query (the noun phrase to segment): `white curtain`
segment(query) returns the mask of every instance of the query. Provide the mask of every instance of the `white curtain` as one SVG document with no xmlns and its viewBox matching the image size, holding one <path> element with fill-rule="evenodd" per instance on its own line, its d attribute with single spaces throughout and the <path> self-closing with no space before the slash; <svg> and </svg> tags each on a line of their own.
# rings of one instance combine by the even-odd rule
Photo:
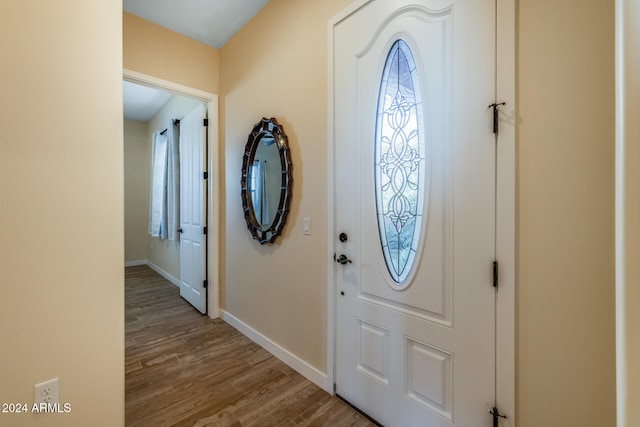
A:
<svg viewBox="0 0 640 427">
<path fill-rule="evenodd" d="M 149 223 L 148 233 L 152 236 L 162 238 L 166 237 L 166 225 L 164 224 L 166 217 L 167 175 L 167 135 L 159 132 L 153 133 L 152 148 L 152 160 L 151 169 Z"/>
<path fill-rule="evenodd" d="M 153 134 L 150 197 L 149 223 L 148 232 L 151 236 L 172 240 L 179 239 L 177 231 L 179 223 L 179 141 L 177 130 L 171 121 L 165 133 L 157 132 Z"/>
<path fill-rule="evenodd" d="M 267 162 L 268 161 L 264 160 L 261 165 L 259 178 L 260 180 L 260 187 L 261 209 L 261 223 L 266 226 L 270 225 L 271 221 L 269 213 L 269 199 L 268 188 L 266 179 L 267 169 Z"/>
<path fill-rule="evenodd" d="M 270 225 L 269 210 L 269 199 L 267 190 L 266 175 L 266 169 L 267 165 L 265 160 L 256 159 L 251 167 L 251 181 L 252 201 L 255 217 L 260 225 Z"/>
<path fill-rule="evenodd" d="M 179 167 L 180 163 L 179 152 L 179 131 L 178 126 L 173 125 L 173 120 L 168 128 L 167 179 L 167 231 L 166 235 L 169 240 L 180 240 L 179 234 L 177 231 L 180 226 L 180 172 Z"/>
</svg>

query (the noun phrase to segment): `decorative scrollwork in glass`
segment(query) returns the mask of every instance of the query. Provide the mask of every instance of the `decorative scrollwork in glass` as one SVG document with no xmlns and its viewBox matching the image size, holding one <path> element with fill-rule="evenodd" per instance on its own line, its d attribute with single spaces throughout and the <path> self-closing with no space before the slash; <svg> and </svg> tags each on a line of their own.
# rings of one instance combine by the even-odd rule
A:
<svg viewBox="0 0 640 427">
<path fill-rule="evenodd" d="M 414 261 L 419 241 L 424 207 L 425 147 L 423 125 L 422 103 L 414 58 L 408 44 L 400 39 L 393 44 L 387 56 L 380 85 L 376 122 L 375 153 L 375 183 L 377 216 L 382 248 L 388 271 L 395 282 L 400 284 L 407 278 Z"/>
</svg>

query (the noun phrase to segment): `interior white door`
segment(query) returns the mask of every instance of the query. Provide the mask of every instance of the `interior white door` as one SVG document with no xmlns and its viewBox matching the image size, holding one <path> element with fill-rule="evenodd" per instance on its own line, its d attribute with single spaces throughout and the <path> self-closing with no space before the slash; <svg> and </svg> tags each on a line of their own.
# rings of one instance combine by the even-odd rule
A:
<svg viewBox="0 0 640 427">
<path fill-rule="evenodd" d="M 336 262 L 336 393 L 386 426 L 491 426 L 495 395 L 495 290 L 492 285 L 492 268 L 495 255 L 495 142 L 488 105 L 495 101 L 495 0 L 371 0 L 334 26 L 334 106 L 336 234 L 346 233 L 335 241 Z"/>
<path fill-rule="evenodd" d="M 207 308 L 206 275 L 206 184 L 203 174 L 206 169 L 206 135 L 204 121 L 206 113 L 203 103 L 180 121 L 180 218 L 181 230 L 180 253 L 180 295 L 202 313 L 206 313 Z"/>
</svg>

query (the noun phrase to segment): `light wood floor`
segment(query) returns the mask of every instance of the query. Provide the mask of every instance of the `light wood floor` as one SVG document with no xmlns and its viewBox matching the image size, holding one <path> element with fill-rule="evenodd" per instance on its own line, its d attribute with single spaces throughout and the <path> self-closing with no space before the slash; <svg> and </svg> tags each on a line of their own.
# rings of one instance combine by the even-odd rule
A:
<svg viewBox="0 0 640 427">
<path fill-rule="evenodd" d="M 125 369 L 126 421 L 127 427 L 142 426 L 156 427 L 175 426 L 261 426 L 374 426 L 369 421 L 338 399 L 326 393 L 220 319 L 212 320 L 200 314 L 180 297 L 178 288 L 146 266 L 126 268 L 125 311 L 126 315 Z"/>
</svg>

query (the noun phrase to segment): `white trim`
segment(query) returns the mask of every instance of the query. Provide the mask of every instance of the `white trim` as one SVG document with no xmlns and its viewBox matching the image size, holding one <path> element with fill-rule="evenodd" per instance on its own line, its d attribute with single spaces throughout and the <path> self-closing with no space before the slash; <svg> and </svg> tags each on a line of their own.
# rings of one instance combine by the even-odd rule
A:
<svg viewBox="0 0 640 427">
<path fill-rule="evenodd" d="M 501 108 L 497 149 L 496 232 L 496 258 L 499 263 L 499 283 L 496 302 L 496 403 L 501 413 L 507 415 L 512 427 L 516 426 L 515 351 L 516 262 L 516 169 L 516 137 L 517 115 L 515 55 L 516 49 L 515 0 L 501 0 L 496 2 L 496 102 L 506 102 L 505 106 Z"/>
<path fill-rule="evenodd" d="M 636 284 L 627 272 L 627 262 L 637 262 L 627 250 L 627 240 L 633 241 L 635 237 L 626 233 L 633 233 L 633 228 L 627 229 L 633 222 L 633 218 L 627 218 L 627 202 L 633 203 L 632 190 L 626 184 L 632 184 L 633 176 L 628 169 L 633 163 L 626 160 L 627 153 L 632 157 L 632 148 L 635 143 L 632 130 L 628 135 L 626 121 L 633 109 L 634 95 L 632 90 L 634 77 L 632 64 L 635 58 L 627 58 L 628 49 L 634 45 L 632 40 L 634 32 L 629 29 L 634 23 L 632 8 L 627 0 L 616 0 L 615 5 L 615 173 L 615 311 L 616 337 L 616 411 L 617 427 L 630 427 L 633 422 L 633 408 L 637 408 L 637 404 L 629 393 L 631 375 L 629 371 L 633 369 L 633 352 L 627 344 L 629 331 L 636 326 L 627 312 L 627 308 L 633 308 L 633 304 L 626 302 Z"/>
<path fill-rule="evenodd" d="M 296 371 L 319 387 L 330 393 L 333 393 L 333 383 L 327 375 L 312 366 L 299 357 L 290 352 L 261 333 L 257 331 L 233 315 L 221 309 L 220 311 L 221 319 L 230 325 Z"/>
<path fill-rule="evenodd" d="M 222 182 L 220 171 L 224 169 L 220 166 L 219 151 L 219 108 L 217 94 L 214 101 L 209 102 L 208 115 L 209 120 L 208 133 L 208 146 L 207 150 L 208 158 L 208 220 L 207 249 L 208 257 L 207 261 L 209 286 L 208 293 L 208 314 L 210 318 L 216 318 L 220 317 L 219 299 L 219 288 L 220 284 L 219 265 L 220 258 L 219 253 L 220 219 L 219 213 L 220 209 L 220 186 Z"/>
<path fill-rule="evenodd" d="M 123 69 L 123 80 L 168 91 L 172 93 L 196 99 L 207 104 L 209 121 L 208 134 L 208 168 L 209 172 L 208 187 L 208 211 L 207 225 L 208 229 L 207 244 L 208 255 L 207 264 L 209 276 L 208 281 L 209 285 L 208 292 L 208 314 L 210 318 L 216 318 L 220 316 L 219 301 L 219 249 L 220 224 L 219 207 L 220 169 L 218 131 L 219 127 L 218 100 L 218 95 L 182 85 L 141 73 L 128 69 Z"/>
<path fill-rule="evenodd" d="M 176 94 L 193 98 L 206 103 L 217 100 L 218 95 L 207 92 L 158 78 L 128 69 L 123 69 L 123 79 L 130 82 L 142 85 L 161 89 Z"/>
<path fill-rule="evenodd" d="M 129 267 L 140 266 L 147 266 L 162 276 L 176 286 L 180 287 L 179 279 L 176 278 L 155 264 L 146 259 L 144 260 L 139 260 L 129 261 L 125 262 L 125 268 Z"/>
<path fill-rule="evenodd" d="M 615 105 L 616 114 L 615 123 L 615 263 L 615 312 L 616 334 L 616 409 L 617 427 L 627 427 L 628 376 L 627 367 L 628 363 L 627 359 L 625 306 L 626 292 L 625 263 L 625 145 L 625 120 L 626 116 L 625 101 L 625 23 L 624 15 L 625 7 L 625 0 L 616 0 L 615 21 Z"/>
<path fill-rule="evenodd" d="M 149 261 L 145 264 L 162 276 L 173 284 L 178 287 L 180 287 L 180 282 L 178 278 L 176 278 L 155 264 Z"/>
<path fill-rule="evenodd" d="M 497 171 L 499 179 L 497 186 L 497 204 L 496 255 L 499 262 L 500 285 L 497 300 L 497 345 L 496 400 L 501 412 L 508 415 L 511 427 L 515 427 L 515 340 L 516 214 L 515 210 L 516 202 L 516 130 L 515 49 L 516 34 L 515 29 L 515 0 L 502 0 L 497 2 L 496 52 L 497 58 L 496 64 L 497 82 L 496 88 L 497 102 L 507 102 L 500 117 L 500 134 L 497 152 Z M 335 311 L 336 285 L 333 258 L 336 232 L 335 222 L 334 141 L 334 99 L 333 95 L 334 75 L 333 51 L 334 45 L 334 27 L 341 21 L 372 0 L 357 0 L 330 20 L 328 26 L 328 112 L 327 155 L 328 162 L 327 175 L 328 237 L 327 270 L 327 377 L 335 382 L 335 339 L 336 315 Z"/>
</svg>

